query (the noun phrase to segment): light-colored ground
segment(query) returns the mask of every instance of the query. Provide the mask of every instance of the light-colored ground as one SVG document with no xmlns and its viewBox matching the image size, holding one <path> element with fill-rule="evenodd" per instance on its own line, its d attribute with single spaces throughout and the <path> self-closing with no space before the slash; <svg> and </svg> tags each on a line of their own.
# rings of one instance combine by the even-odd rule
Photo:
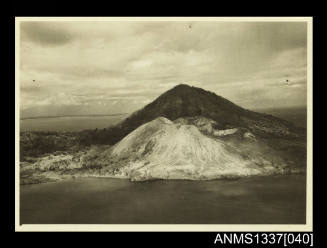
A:
<svg viewBox="0 0 327 248">
<path fill-rule="evenodd" d="M 21 163 L 22 183 L 29 183 L 46 181 L 46 179 L 53 180 L 70 177 L 107 177 L 128 178 L 134 181 L 141 181 L 155 179 L 176 179 L 207 180 L 221 178 L 245 177 L 259 175 L 283 174 L 290 171 L 288 164 L 272 149 L 248 131 L 235 128 L 224 130 L 216 130 L 212 120 L 200 117 L 191 121 L 181 118 L 173 122 L 163 117 L 160 117 L 152 121 L 142 125 L 112 147 L 106 146 L 94 146 L 87 150 L 70 154 L 48 155 L 38 159 L 33 163 Z"/>
</svg>

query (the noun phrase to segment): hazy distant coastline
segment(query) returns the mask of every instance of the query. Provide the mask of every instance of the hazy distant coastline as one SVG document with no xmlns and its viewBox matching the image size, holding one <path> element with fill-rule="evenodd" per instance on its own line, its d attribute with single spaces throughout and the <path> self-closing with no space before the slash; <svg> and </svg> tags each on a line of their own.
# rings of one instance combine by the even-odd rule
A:
<svg viewBox="0 0 327 248">
<path fill-rule="evenodd" d="M 254 111 L 271 115 L 288 121 L 294 124 L 295 126 L 302 127 L 306 128 L 307 120 L 307 107 L 305 106 L 297 106 L 295 107 L 273 108 L 262 108 L 254 109 Z"/>
<path fill-rule="evenodd" d="M 128 116 L 128 114 L 110 114 L 102 115 L 98 114 L 92 115 L 72 115 L 50 116 L 32 117 L 20 119 L 20 132 L 30 131 L 47 132 L 51 131 L 60 132 L 78 132 L 87 129 L 101 129 L 106 128 L 115 124 L 122 120 Z"/>
<path fill-rule="evenodd" d="M 39 116 L 25 117 L 19 119 L 21 120 L 36 119 L 53 118 L 70 117 L 99 117 L 112 116 L 116 116 L 127 115 L 130 113 L 118 113 L 116 114 L 97 114 L 79 115 L 65 115 L 47 116 Z"/>
</svg>

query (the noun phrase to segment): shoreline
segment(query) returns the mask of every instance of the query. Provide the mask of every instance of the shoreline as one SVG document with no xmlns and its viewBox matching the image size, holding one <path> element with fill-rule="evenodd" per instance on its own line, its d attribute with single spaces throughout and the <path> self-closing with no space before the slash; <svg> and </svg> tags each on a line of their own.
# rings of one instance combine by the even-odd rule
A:
<svg viewBox="0 0 327 248">
<path fill-rule="evenodd" d="M 105 176 L 97 175 L 77 175 L 79 176 L 73 175 L 65 175 L 61 178 L 44 178 L 44 181 L 35 182 L 27 183 L 20 183 L 20 186 L 33 185 L 53 183 L 68 181 L 73 181 L 77 179 L 119 179 L 126 180 L 130 182 L 141 183 L 152 181 L 236 181 L 244 179 L 256 178 L 269 177 L 283 176 L 298 175 L 306 175 L 306 170 L 300 171 L 294 171 L 281 173 L 261 174 L 245 176 L 224 176 L 212 178 L 202 179 L 183 178 L 177 179 L 179 178 L 171 178 L 173 179 L 165 178 L 150 178 L 146 180 L 131 180 L 131 178 L 127 176 L 103 175 Z"/>
</svg>

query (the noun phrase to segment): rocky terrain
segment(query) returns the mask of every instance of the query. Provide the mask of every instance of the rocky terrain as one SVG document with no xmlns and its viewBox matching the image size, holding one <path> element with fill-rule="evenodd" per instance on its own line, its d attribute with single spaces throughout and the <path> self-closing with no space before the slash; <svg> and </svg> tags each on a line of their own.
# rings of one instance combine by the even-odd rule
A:
<svg viewBox="0 0 327 248">
<path fill-rule="evenodd" d="M 38 183 L 70 177 L 86 177 L 90 176 L 127 178 L 137 181 L 156 179 L 179 179 L 202 180 L 225 178 L 235 178 L 247 176 L 293 173 L 305 172 L 306 158 L 306 137 L 305 129 L 297 127 L 288 122 L 270 115 L 258 113 L 244 109 L 223 98 L 205 90 L 185 85 L 179 85 L 161 95 L 154 101 L 113 127 L 100 130 L 87 130 L 75 133 L 65 133 L 45 134 L 26 132 L 21 134 L 21 183 Z"/>
</svg>

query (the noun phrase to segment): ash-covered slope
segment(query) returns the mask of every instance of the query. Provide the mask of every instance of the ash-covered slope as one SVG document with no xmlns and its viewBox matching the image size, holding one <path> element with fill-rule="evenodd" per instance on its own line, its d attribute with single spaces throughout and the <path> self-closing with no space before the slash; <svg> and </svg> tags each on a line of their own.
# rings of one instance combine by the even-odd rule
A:
<svg viewBox="0 0 327 248">
<path fill-rule="evenodd" d="M 217 129 L 218 124 L 214 120 L 201 116 L 178 118 L 174 122 L 164 117 L 159 117 L 154 120 L 144 124 L 139 127 L 113 146 L 104 145 L 91 147 L 77 152 L 58 154 L 50 154 L 21 164 L 21 183 L 28 183 L 43 182 L 70 177 L 107 177 L 126 178 L 137 181 L 156 179 L 178 179 L 205 180 L 221 178 L 231 178 L 255 175 L 266 175 L 305 172 L 305 147 L 293 140 L 281 140 L 277 145 L 277 149 L 270 145 L 271 139 L 260 138 L 246 128 L 240 127 L 225 129 Z"/>
<path fill-rule="evenodd" d="M 132 132 L 115 145 L 112 149 L 105 151 L 96 158 L 100 161 L 112 161 L 109 166 L 113 166 L 119 169 L 115 172 L 121 177 L 126 177 L 132 180 L 167 179 L 190 179 L 195 180 L 245 176 L 269 174 L 274 173 L 282 173 L 287 166 L 283 160 L 276 157 L 275 164 L 268 160 L 263 153 L 250 153 L 230 144 L 219 137 L 236 134 L 233 132 L 221 132 L 219 136 L 213 134 L 219 130 L 213 130 L 205 135 L 205 130 L 200 131 L 198 127 L 194 125 L 183 124 L 186 120 L 179 119 L 175 123 L 162 116 L 152 121 L 141 126 Z M 208 124 L 211 120 L 199 117 L 198 122 Z M 242 136 L 250 143 L 254 142 L 252 137 Z M 257 145 L 253 144 L 252 150 Z"/>
<path fill-rule="evenodd" d="M 117 125 L 102 132 L 92 134 L 99 137 L 94 140 L 102 140 L 98 143 L 107 143 L 114 144 L 131 132 L 143 124 L 153 120 L 159 117 L 164 117 L 172 121 L 182 117 L 187 117 L 202 116 L 211 119 L 216 122 L 217 128 L 224 129 L 239 127 L 243 127 L 248 129 L 255 134 L 266 137 L 296 138 L 304 135 L 304 130 L 300 130 L 288 122 L 272 116 L 247 110 L 241 107 L 214 93 L 196 87 L 192 87 L 185 84 L 181 84 L 164 93 L 155 100 L 140 110 L 134 113 Z"/>
</svg>

